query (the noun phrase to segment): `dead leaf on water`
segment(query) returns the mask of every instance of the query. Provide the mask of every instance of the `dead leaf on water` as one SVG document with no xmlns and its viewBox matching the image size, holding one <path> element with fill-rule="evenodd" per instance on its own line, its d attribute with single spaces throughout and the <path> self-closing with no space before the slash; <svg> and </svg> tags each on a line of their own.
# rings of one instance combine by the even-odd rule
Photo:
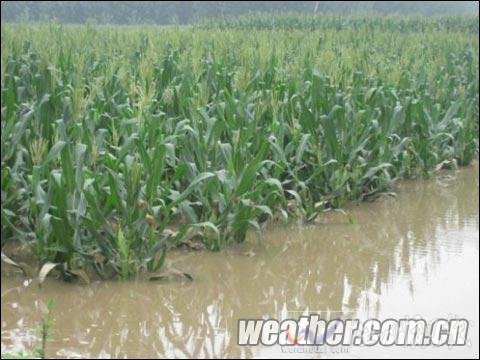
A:
<svg viewBox="0 0 480 360">
<path fill-rule="evenodd" d="M 8 264 L 16 267 L 21 268 L 18 264 L 7 256 L 2 252 L 1 253 L 1 260 Z"/>
<path fill-rule="evenodd" d="M 14 261 L 2 252 L 1 253 L 1 260 L 5 263 L 15 267 L 19 269 L 23 272 L 25 276 L 29 277 L 33 277 L 34 272 L 32 268 L 28 265 L 22 262 L 18 262 L 18 263 Z"/>
<path fill-rule="evenodd" d="M 162 272 L 151 274 L 149 274 L 148 279 L 148 280 L 152 281 L 169 280 L 184 280 L 186 279 L 190 281 L 193 281 L 193 276 L 186 272 L 181 271 L 181 270 L 174 269 L 170 269 Z"/>
<path fill-rule="evenodd" d="M 41 285 L 44 281 L 49 272 L 57 266 L 61 264 L 57 263 L 47 262 L 42 267 L 39 273 L 39 282 Z"/>
</svg>

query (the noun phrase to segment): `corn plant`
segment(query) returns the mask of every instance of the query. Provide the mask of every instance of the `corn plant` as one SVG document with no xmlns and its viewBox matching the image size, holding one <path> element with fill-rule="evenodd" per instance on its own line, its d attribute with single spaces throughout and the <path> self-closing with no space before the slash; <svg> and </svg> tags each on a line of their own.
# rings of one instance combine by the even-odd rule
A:
<svg viewBox="0 0 480 360">
<path fill-rule="evenodd" d="M 401 18 L 286 15 L 273 17 L 257 16 L 203 23 L 192 27 L 155 27 L 65 26 L 57 24 L 2 25 L 1 110 L 1 189 L 2 245 L 9 240 L 30 244 L 41 263 L 59 264 L 66 277 L 78 275 L 81 268 L 92 268 L 103 278 L 114 276 L 128 278 L 143 272 L 154 272 L 162 268 L 167 250 L 173 247 L 202 245 L 212 251 L 245 239 L 249 229 L 260 230 L 272 217 L 314 219 L 321 211 L 342 206 L 347 201 L 372 197 L 388 188 L 395 179 L 427 175 L 443 164 L 468 165 L 478 154 L 478 17 Z"/>
</svg>

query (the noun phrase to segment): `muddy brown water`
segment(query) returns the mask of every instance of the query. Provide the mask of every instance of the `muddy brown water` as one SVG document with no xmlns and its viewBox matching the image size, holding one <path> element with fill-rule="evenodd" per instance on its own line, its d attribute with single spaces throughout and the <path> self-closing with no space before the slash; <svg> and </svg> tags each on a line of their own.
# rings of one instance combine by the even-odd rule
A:
<svg viewBox="0 0 480 360">
<path fill-rule="evenodd" d="M 48 343 L 47 355 L 51 357 L 283 357 L 301 356 L 314 357 L 393 357 L 478 357 L 479 259 L 479 242 L 478 163 L 457 171 L 446 172 L 434 179 L 399 182 L 395 187 L 397 198 L 385 197 L 371 203 L 350 204 L 346 209 L 353 221 L 353 225 L 342 213 L 328 213 L 321 217 L 319 223 L 311 226 L 286 225 L 272 225 L 260 236 L 251 234 L 247 243 L 218 253 L 178 251 L 169 255 L 168 264 L 195 275 L 194 282 L 96 282 L 88 286 L 64 283 L 50 278 L 41 290 L 36 283 L 2 265 L 1 300 L 1 336 L 2 352 L 28 350 L 35 344 L 37 327 L 48 299 L 56 300 L 52 338 Z M 461 317 L 472 321 L 466 346 L 452 348 L 444 347 L 409 348 L 401 347 L 353 347 L 334 349 L 319 349 L 313 354 L 288 354 L 278 346 L 241 347 L 237 345 L 237 320 L 245 318 L 264 318 L 318 311 L 328 314 L 363 319 L 374 317 L 381 319 L 420 315 L 428 321 L 438 318 Z"/>
</svg>

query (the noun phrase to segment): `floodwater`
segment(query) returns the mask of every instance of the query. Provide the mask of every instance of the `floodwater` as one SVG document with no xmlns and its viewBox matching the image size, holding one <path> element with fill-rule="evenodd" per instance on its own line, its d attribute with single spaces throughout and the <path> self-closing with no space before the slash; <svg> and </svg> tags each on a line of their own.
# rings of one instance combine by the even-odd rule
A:
<svg viewBox="0 0 480 360">
<path fill-rule="evenodd" d="M 305 356 L 318 357 L 479 357 L 478 329 L 479 289 L 479 240 L 478 163 L 457 171 L 448 171 L 431 180 L 402 181 L 396 185 L 397 198 L 386 196 L 376 201 L 349 205 L 346 209 L 350 217 L 339 212 L 325 213 L 317 224 L 309 226 L 286 225 L 272 225 L 261 236 L 251 235 L 247 244 L 217 253 L 179 251 L 169 255 L 168 264 L 193 274 L 194 282 L 98 282 L 85 286 L 48 279 L 43 288 L 2 265 L 1 304 L 1 334 L 2 352 L 30 349 L 35 342 L 37 327 L 47 300 L 51 298 L 56 301 L 52 338 L 47 345 L 47 357 L 279 357 Z M 330 317 L 371 318 L 401 318 L 419 315 L 429 321 L 439 318 L 461 317 L 471 321 L 467 345 L 456 347 L 350 347 L 317 349 L 316 353 L 287 353 L 279 346 L 242 347 L 237 345 L 237 320 L 246 318 L 293 317 L 308 312 L 320 312 Z"/>
</svg>

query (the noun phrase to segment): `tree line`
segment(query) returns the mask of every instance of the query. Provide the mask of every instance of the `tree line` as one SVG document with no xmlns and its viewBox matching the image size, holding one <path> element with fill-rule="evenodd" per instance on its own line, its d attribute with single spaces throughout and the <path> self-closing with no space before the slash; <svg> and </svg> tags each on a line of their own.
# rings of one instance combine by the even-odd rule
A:
<svg viewBox="0 0 480 360">
<path fill-rule="evenodd" d="M 8 1 L 1 3 L 1 20 L 8 22 L 43 22 L 54 21 L 77 24 L 88 23 L 111 24 L 189 24 L 210 17 L 216 17 L 242 15 L 252 13 L 278 12 L 335 13 L 360 13 L 369 12 L 383 14 L 409 14 L 432 15 L 478 13 L 478 3 L 473 1 L 446 1 L 442 2 L 402 1 L 347 1 L 343 2 L 327 1 L 198 1 L 99 1 Z"/>
</svg>

